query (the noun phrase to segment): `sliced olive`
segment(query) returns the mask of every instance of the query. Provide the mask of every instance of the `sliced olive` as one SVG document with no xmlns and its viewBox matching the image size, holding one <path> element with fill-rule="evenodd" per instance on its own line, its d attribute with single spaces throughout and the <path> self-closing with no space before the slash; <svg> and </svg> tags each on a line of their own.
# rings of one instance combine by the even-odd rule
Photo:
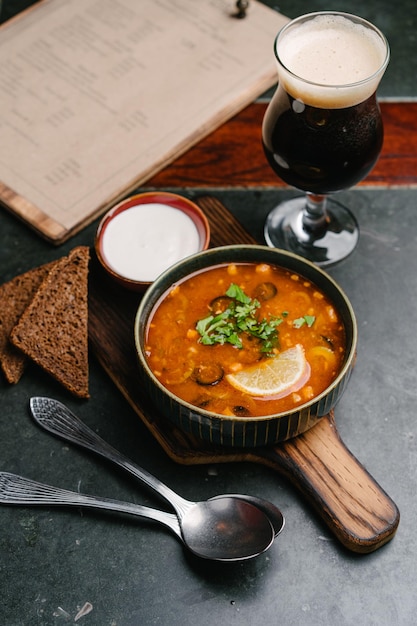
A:
<svg viewBox="0 0 417 626">
<path fill-rule="evenodd" d="M 330 349 L 334 351 L 334 345 L 332 340 L 328 337 L 324 335 L 321 335 L 321 337 Z"/>
<path fill-rule="evenodd" d="M 241 338 L 242 344 L 242 348 L 239 354 L 239 362 L 246 364 L 250 364 L 259 361 L 263 355 L 261 351 L 262 345 L 262 340 L 251 335 L 246 334 L 242 334 Z"/>
<path fill-rule="evenodd" d="M 248 408 L 240 405 L 235 405 L 232 410 L 234 415 L 238 417 L 250 417 L 251 414 Z"/>
<path fill-rule="evenodd" d="M 213 299 L 210 303 L 210 309 L 214 315 L 218 315 L 222 313 L 228 309 L 234 303 L 233 299 L 227 296 L 220 296 Z"/>
<path fill-rule="evenodd" d="M 192 379 L 196 382 L 201 385 L 214 385 L 221 381 L 223 377 L 224 373 L 223 368 L 219 364 L 215 363 L 203 363 L 196 367 L 193 371 L 192 375 Z"/>
<path fill-rule="evenodd" d="M 253 296 L 260 301 L 266 301 L 274 297 L 277 293 L 277 288 L 274 283 L 268 282 L 264 282 L 259 284 L 258 284 L 254 291 Z"/>
<path fill-rule="evenodd" d="M 207 398 L 208 399 L 203 399 L 199 401 L 195 402 L 195 404 L 201 408 L 205 408 L 210 405 L 211 400 Z"/>
</svg>

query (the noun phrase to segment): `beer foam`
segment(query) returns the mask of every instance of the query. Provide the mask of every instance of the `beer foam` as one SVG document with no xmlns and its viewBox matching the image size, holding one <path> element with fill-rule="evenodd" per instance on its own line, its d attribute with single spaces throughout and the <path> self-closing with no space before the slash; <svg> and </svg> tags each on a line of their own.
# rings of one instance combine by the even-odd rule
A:
<svg viewBox="0 0 417 626">
<path fill-rule="evenodd" d="M 279 75 L 290 93 L 304 102 L 315 106 L 336 107 L 352 106 L 366 99 L 375 91 L 385 68 L 387 53 L 386 44 L 378 33 L 370 28 L 340 15 L 326 14 L 316 16 L 309 20 L 293 26 L 278 39 Z"/>
</svg>

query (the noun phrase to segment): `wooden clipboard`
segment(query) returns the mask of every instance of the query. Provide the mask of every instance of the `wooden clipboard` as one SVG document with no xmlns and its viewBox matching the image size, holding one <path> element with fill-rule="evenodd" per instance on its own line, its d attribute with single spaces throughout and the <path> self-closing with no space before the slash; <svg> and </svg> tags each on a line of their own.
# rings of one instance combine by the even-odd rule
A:
<svg viewBox="0 0 417 626">
<path fill-rule="evenodd" d="M 259 96 L 277 81 L 272 41 L 287 19 L 267 6 L 252 0 L 245 19 L 234 19 L 235 3 L 230 0 L 175 0 L 119 0 L 116 5 L 109 0 L 43 0 L 0 27 L 0 51 L 2 62 L 0 69 L 0 203 L 54 244 L 59 244 L 81 229 L 129 192 L 141 184 Z"/>
</svg>

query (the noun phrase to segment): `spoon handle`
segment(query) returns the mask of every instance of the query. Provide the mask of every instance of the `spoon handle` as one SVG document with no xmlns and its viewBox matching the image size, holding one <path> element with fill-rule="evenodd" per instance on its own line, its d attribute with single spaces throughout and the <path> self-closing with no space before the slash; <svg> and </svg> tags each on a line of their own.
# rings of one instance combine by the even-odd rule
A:
<svg viewBox="0 0 417 626">
<path fill-rule="evenodd" d="M 7 505 L 46 505 L 69 506 L 92 508 L 130 514 L 158 522 L 170 528 L 178 538 L 182 539 L 177 517 L 173 514 L 132 503 L 126 502 L 74 492 L 34 481 L 30 479 L 7 472 L 0 472 L 0 503 Z"/>
<path fill-rule="evenodd" d="M 35 421 L 44 429 L 63 439 L 87 449 L 118 465 L 164 498 L 171 504 L 180 516 L 194 504 L 186 500 L 144 469 L 140 467 L 115 449 L 94 432 L 69 410 L 66 406 L 54 399 L 45 397 L 31 397 L 30 402 L 30 408 Z"/>
</svg>

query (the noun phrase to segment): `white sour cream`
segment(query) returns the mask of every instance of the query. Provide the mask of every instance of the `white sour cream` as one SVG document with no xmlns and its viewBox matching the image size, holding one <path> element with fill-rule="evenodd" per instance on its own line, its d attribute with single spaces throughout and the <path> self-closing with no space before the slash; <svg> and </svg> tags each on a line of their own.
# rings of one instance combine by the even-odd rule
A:
<svg viewBox="0 0 417 626">
<path fill-rule="evenodd" d="M 134 206 L 116 215 L 108 224 L 104 231 L 102 241 L 102 253 L 107 263 L 115 272 L 124 277 L 133 280 L 148 282 L 155 280 L 157 276 L 170 266 L 185 257 L 200 250 L 200 237 L 196 226 L 191 218 L 180 210 L 165 204 L 157 203 L 149 203 Z"/>
</svg>

